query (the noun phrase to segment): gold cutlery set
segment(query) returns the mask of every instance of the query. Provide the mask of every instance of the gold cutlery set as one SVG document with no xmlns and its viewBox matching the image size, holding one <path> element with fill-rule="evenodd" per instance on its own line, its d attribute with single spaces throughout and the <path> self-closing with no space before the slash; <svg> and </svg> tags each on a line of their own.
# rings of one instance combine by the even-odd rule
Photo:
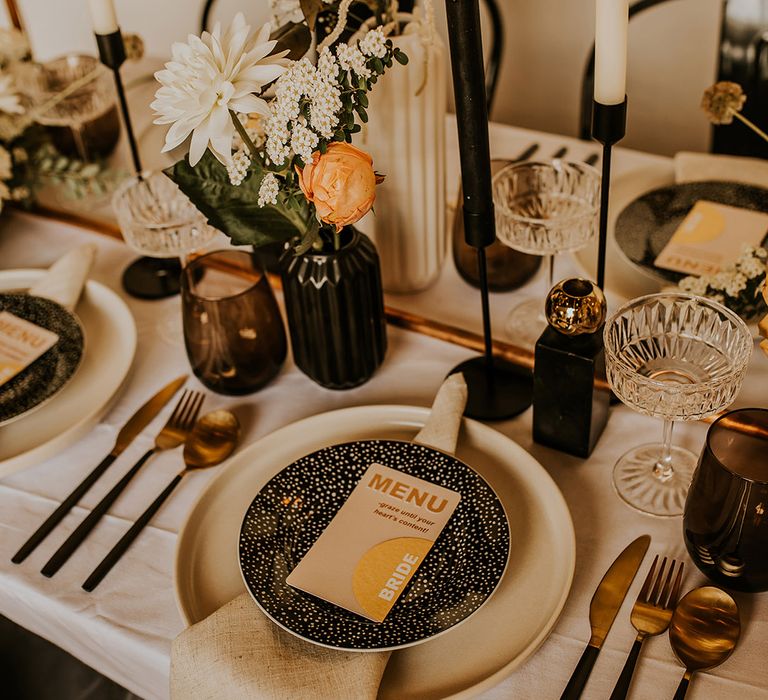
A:
<svg viewBox="0 0 768 700">
<path fill-rule="evenodd" d="M 42 575 L 51 577 L 61 568 L 92 531 L 147 461 L 156 453 L 184 445 L 185 469 L 179 473 L 115 545 L 83 584 L 83 589 L 90 592 L 98 585 L 151 519 L 185 475 L 191 471 L 218 465 L 232 453 L 239 439 L 240 427 L 236 417 L 230 411 L 216 410 L 197 419 L 205 398 L 202 393 L 186 389 L 165 424 L 156 437 L 153 446 L 136 462 L 89 513 L 51 557 L 41 570 Z M 24 561 L 61 521 L 120 455 L 160 412 L 186 381 L 186 375 L 172 381 L 139 408 L 118 433 L 114 447 L 104 459 L 67 497 L 22 546 L 12 558 L 12 562 L 18 564 Z"/>
<path fill-rule="evenodd" d="M 621 700 L 627 697 L 634 671 L 643 643 L 647 637 L 661 634 L 669 629 L 670 642 L 675 655 L 686 669 L 673 700 L 681 700 L 685 697 L 693 672 L 712 668 L 724 662 L 733 651 L 740 635 L 740 623 L 737 605 L 728 593 L 710 585 L 693 589 L 678 601 L 683 575 L 683 563 L 663 557 L 660 566 L 658 554 L 654 559 L 631 612 L 630 621 L 638 633 L 609 700 Z M 650 545 L 650 536 L 643 535 L 628 545 L 608 569 L 591 600 L 590 613 L 591 638 L 562 695 L 560 700 L 575 700 L 581 696 L 603 644 Z"/>
</svg>

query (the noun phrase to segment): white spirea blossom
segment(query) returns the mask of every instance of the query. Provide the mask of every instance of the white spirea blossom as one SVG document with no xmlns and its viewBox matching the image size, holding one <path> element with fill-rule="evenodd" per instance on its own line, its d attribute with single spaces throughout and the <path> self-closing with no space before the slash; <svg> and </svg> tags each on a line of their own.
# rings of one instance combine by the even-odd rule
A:
<svg viewBox="0 0 768 700">
<path fill-rule="evenodd" d="M 387 54 L 386 38 L 382 27 L 378 27 L 365 34 L 358 44 L 360 51 L 366 56 L 373 56 L 378 58 L 382 58 Z"/>
<path fill-rule="evenodd" d="M 752 255 L 742 257 L 738 264 L 738 268 L 741 273 L 750 279 L 764 275 L 766 271 L 766 263 L 755 254 L 750 254 Z"/>
<path fill-rule="evenodd" d="M 264 177 L 260 186 L 259 190 L 257 203 L 259 207 L 263 207 L 268 203 L 273 205 L 277 205 L 277 198 L 279 190 L 279 184 L 276 176 L 272 173 L 267 173 Z"/>
<path fill-rule="evenodd" d="M 682 290 L 697 295 L 702 296 L 706 294 L 708 283 L 706 277 L 687 276 L 680 281 L 679 286 Z"/>
<path fill-rule="evenodd" d="M 291 136 L 291 150 L 306 163 L 312 161 L 312 155 L 319 142 L 319 138 L 317 134 L 300 121 L 294 125 Z"/>
<path fill-rule="evenodd" d="M 747 286 L 747 277 L 743 274 L 739 272 L 731 275 L 730 278 L 724 288 L 727 295 L 734 297 L 738 296 Z"/>
<path fill-rule="evenodd" d="M 266 153 L 272 163 L 280 167 L 293 153 L 306 162 L 310 160 L 319 143 L 319 138 L 331 139 L 339 123 L 338 112 L 342 108 L 341 89 L 337 81 L 339 67 L 329 49 L 321 50 L 317 68 L 306 59 L 296 62 L 275 84 L 275 98 L 270 105 L 271 114 L 266 127 Z M 302 113 L 302 102 L 305 98 L 308 105 L 308 116 Z"/>
<path fill-rule="evenodd" d="M 258 96 L 265 85 L 282 75 L 286 68 L 283 58 L 287 52 L 270 55 L 277 42 L 269 39 L 270 25 L 266 23 L 254 37 L 242 14 L 238 12 L 229 28 L 223 33 L 218 22 L 211 33 L 205 32 L 199 37 L 190 34 L 186 43 L 177 42 L 172 45 L 172 60 L 154 75 L 161 85 L 151 106 L 156 114 L 155 124 L 170 124 L 163 151 L 168 151 L 178 146 L 191 134 L 189 161 L 192 166 L 198 163 L 207 148 L 225 165 L 230 161 L 235 130 L 229 112 L 270 114 L 268 103 Z"/>
<path fill-rule="evenodd" d="M 322 79 L 329 82 L 335 82 L 339 71 L 339 66 L 332 52 L 329 48 L 325 48 L 320 53 L 317 64 L 317 71 Z"/>
<path fill-rule="evenodd" d="M 340 44 L 336 50 L 336 57 L 342 69 L 346 71 L 351 71 L 359 77 L 367 78 L 371 76 L 371 71 L 366 65 L 366 58 L 357 46 L 351 46 L 347 44 Z"/>
<path fill-rule="evenodd" d="M 239 149 L 233 154 L 231 162 L 227 166 L 227 171 L 230 182 L 233 186 L 238 186 L 244 181 L 251 163 L 251 158 L 245 150 Z"/>
</svg>

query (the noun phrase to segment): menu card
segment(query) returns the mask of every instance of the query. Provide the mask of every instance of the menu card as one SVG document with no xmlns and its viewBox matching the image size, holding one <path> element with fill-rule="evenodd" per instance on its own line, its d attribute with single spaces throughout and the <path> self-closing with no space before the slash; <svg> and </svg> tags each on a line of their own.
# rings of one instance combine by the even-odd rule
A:
<svg viewBox="0 0 768 700">
<path fill-rule="evenodd" d="M 759 246 L 768 231 L 768 214 L 707 201 L 701 199 L 693 207 L 654 262 L 657 267 L 692 275 L 714 274 L 735 261 L 746 246 Z"/>
<path fill-rule="evenodd" d="M 286 580 L 290 585 L 377 622 L 383 621 L 424 559 L 460 501 L 459 493 L 379 464 L 373 464 L 368 469 L 349 497 L 311 548 Z"/>
<path fill-rule="evenodd" d="M 0 386 L 6 383 L 38 358 L 55 344 L 59 338 L 57 334 L 3 310 L 0 314 Z"/>
</svg>

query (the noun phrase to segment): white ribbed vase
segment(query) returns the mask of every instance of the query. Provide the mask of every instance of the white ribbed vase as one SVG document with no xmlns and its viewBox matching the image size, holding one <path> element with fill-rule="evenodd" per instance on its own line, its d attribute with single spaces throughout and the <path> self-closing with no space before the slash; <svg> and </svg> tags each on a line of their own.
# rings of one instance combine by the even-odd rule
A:
<svg viewBox="0 0 768 700">
<path fill-rule="evenodd" d="M 391 38 L 410 59 L 406 66 L 395 63 L 376 84 L 369 95 L 369 121 L 358 139 L 358 145 L 372 155 L 376 171 L 386 175 L 385 183 L 378 187 L 374 215 L 368 217 L 363 228 L 373 236 L 380 256 L 383 286 L 387 292 L 406 293 L 424 290 L 437 280 L 446 254 L 445 185 L 445 125 L 447 76 L 445 47 L 436 32 L 430 47 L 423 45 L 418 23 L 409 15 L 400 15 L 401 21 L 408 22 L 402 35 Z"/>
</svg>

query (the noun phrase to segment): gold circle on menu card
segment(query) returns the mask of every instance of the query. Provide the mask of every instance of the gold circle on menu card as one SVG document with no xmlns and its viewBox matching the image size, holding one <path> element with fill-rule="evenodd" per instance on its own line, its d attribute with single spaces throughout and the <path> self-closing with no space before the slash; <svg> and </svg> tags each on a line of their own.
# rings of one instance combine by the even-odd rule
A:
<svg viewBox="0 0 768 700">
<path fill-rule="evenodd" d="M 432 541 L 422 538 L 402 537 L 388 540 L 380 543 L 366 552 L 360 559 L 354 571 L 352 582 L 353 590 L 356 600 L 371 618 L 380 621 L 384 619 L 433 545 Z"/>
</svg>

